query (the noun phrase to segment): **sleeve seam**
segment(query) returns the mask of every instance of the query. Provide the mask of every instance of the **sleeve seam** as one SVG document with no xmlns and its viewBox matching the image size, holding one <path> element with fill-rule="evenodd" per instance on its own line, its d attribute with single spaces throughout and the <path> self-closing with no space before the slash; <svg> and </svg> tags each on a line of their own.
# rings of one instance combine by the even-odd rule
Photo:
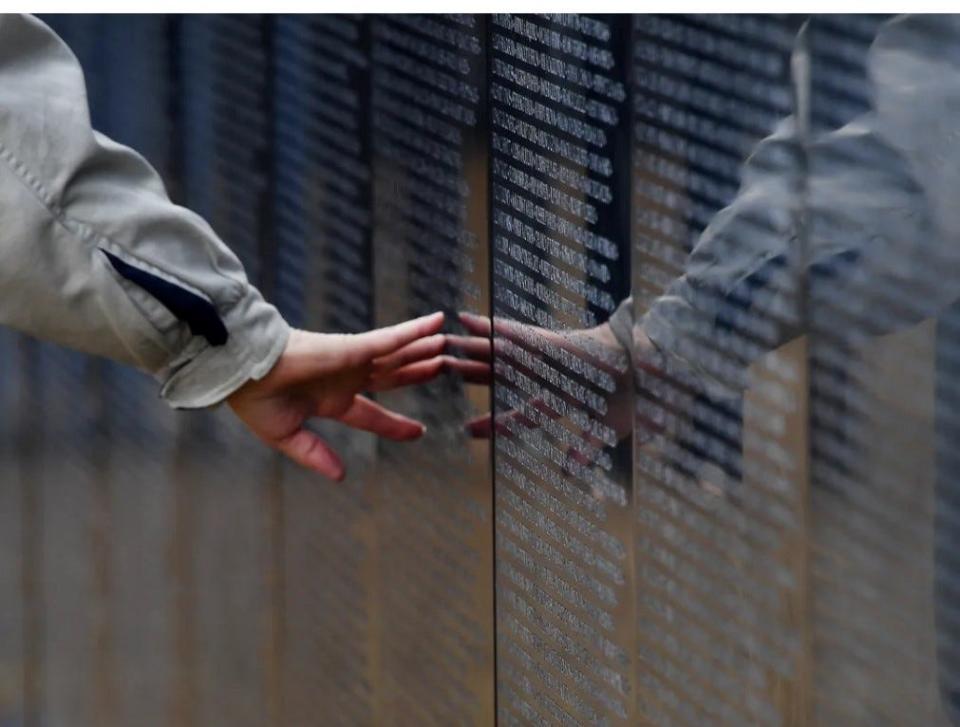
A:
<svg viewBox="0 0 960 727">
<path fill-rule="evenodd" d="M 225 316 L 243 299 L 250 285 L 221 276 L 227 282 L 229 293 L 223 297 L 222 307 L 208 295 L 181 280 L 178 276 L 162 270 L 132 254 L 109 237 L 88 224 L 71 218 L 50 191 L 4 143 L 0 140 L 0 157 L 6 164 L 16 178 L 36 196 L 51 217 L 74 238 L 91 247 L 91 253 L 102 247 L 135 265 L 166 278 L 183 288 L 206 298 Z"/>
</svg>

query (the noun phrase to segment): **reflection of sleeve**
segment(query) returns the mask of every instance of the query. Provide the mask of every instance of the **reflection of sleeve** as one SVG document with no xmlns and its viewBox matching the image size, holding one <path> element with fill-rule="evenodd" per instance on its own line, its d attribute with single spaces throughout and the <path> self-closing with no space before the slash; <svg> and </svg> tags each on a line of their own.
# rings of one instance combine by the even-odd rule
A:
<svg viewBox="0 0 960 727">
<path fill-rule="evenodd" d="M 722 397 L 740 390 L 744 362 L 777 345 L 796 324 L 794 290 L 787 269 L 787 257 L 791 244 L 795 243 L 800 161 L 792 131 L 792 120 L 783 121 L 775 133 L 760 143 L 743 167 L 741 188 L 731 205 L 719 212 L 707 227 L 687 260 L 684 271 L 636 322 L 653 343 L 672 376 L 694 381 L 701 387 Z M 629 341 L 628 326 L 632 319 L 632 300 L 625 301 L 609 321 L 617 339 Z"/>
<path fill-rule="evenodd" d="M 789 119 L 759 145 L 744 166 L 741 188 L 731 205 L 719 212 L 704 231 L 687 262 L 684 273 L 636 322 L 668 361 L 693 374 L 702 387 L 720 395 L 741 390 L 746 367 L 759 356 L 781 345 L 810 324 L 852 343 L 858 337 L 885 333 L 931 316 L 958 295 L 956 276 L 934 275 L 936 270 L 956 270 L 958 252 L 938 237 L 924 194 L 904 157 L 881 137 L 875 115 L 868 114 L 840 129 L 816 139 L 807 149 L 807 191 L 801 189 L 802 158 Z M 805 286 L 810 323 L 803 323 L 800 313 L 799 285 Z M 806 250 L 801 250 L 800 213 L 805 213 L 807 228 Z"/>
<path fill-rule="evenodd" d="M 0 21 L 0 216 L 4 220 L 0 246 L 0 322 L 44 339 L 134 365 L 154 374 L 163 384 L 162 396 L 174 406 L 195 407 L 217 403 L 249 379 L 265 375 L 284 349 L 289 327 L 248 281 L 239 261 L 201 218 L 169 201 L 160 178 L 142 157 L 100 135 L 91 128 L 82 71 L 68 48 L 41 21 L 25 16 L 1 16 Z"/>
</svg>

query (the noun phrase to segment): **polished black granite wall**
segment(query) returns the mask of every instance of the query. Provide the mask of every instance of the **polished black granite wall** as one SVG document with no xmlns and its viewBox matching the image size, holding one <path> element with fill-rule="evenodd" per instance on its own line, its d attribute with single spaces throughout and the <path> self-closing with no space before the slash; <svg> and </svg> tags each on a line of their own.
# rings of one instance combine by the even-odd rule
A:
<svg viewBox="0 0 960 727">
<path fill-rule="evenodd" d="M 659 725 L 958 724 L 960 644 L 956 612 L 956 310 L 960 224 L 955 211 L 960 23 L 954 18 L 839 16 L 323 16 L 54 16 L 47 19 L 81 59 L 97 128 L 144 153 L 161 170 L 173 198 L 203 214 L 243 260 L 251 276 L 294 326 L 352 333 L 441 309 L 447 312 L 452 354 L 491 370 L 384 397 L 430 426 L 424 441 L 400 446 L 322 426 L 351 469 L 344 485 L 327 484 L 264 451 L 222 411 L 174 415 L 156 401 L 153 384 L 133 372 L 7 333 L 0 335 L 0 635 L 0 725 L 654 724 Z"/>
</svg>

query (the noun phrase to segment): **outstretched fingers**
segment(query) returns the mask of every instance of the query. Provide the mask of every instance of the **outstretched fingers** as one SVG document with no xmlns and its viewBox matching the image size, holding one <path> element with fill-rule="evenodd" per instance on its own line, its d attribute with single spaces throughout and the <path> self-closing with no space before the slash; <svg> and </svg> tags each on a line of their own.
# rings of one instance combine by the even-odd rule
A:
<svg viewBox="0 0 960 727">
<path fill-rule="evenodd" d="M 436 357 L 407 365 L 379 375 L 372 375 L 365 389 L 372 392 L 391 390 L 399 387 L 423 384 L 434 379 L 445 369 L 447 356 L 436 356 Z"/>
<path fill-rule="evenodd" d="M 388 355 L 375 359 L 373 363 L 373 374 L 376 375 L 391 371 L 405 365 L 432 358 L 442 354 L 447 344 L 445 335 L 440 333 L 422 338 L 408 344 Z"/>
<path fill-rule="evenodd" d="M 373 433 L 386 438 L 398 441 L 404 441 L 416 439 L 423 435 L 426 429 L 423 424 L 386 408 L 379 404 L 363 396 L 358 395 L 354 399 L 353 403 L 344 414 L 338 417 L 340 421 L 352 427 Z"/>
<path fill-rule="evenodd" d="M 446 335 L 446 349 L 449 351 L 460 352 L 470 359 L 478 361 L 491 361 L 493 357 L 494 344 L 489 337 L 481 336 L 465 336 L 453 334 Z M 501 353 L 500 349 L 496 353 Z"/>
<path fill-rule="evenodd" d="M 354 340 L 357 345 L 357 352 L 361 358 L 368 361 L 377 358 L 389 355 L 418 340 L 439 333 L 443 325 L 444 315 L 441 311 L 433 314 L 394 325 L 355 335 Z"/>
<path fill-rule="evenodd" d="M 307 468 L 317 472 L 335 481 L 342 481 L 345 474 L 344 466 L 339 456 L 316 434 L 306 429 L 301 428 L 292 434 L 274 443 L 275 447 L 293 461 Z"/>
</svg>

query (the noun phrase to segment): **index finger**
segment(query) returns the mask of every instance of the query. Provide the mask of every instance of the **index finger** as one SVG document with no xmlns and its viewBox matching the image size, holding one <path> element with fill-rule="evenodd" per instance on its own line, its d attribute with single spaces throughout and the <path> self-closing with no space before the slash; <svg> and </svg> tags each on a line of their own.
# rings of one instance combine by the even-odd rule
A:
<svg viewBox="0 0 960 727">
<path fill-rule="evenodd" d="M 391 326 L 373 330 L 356 335 L 355 342 L 359 344 L 358 351 L 365 360 L 387 355 L 419 339 L 439 332 L 443 325 L 444 315 L 441 311 Z"/>
</svg>

